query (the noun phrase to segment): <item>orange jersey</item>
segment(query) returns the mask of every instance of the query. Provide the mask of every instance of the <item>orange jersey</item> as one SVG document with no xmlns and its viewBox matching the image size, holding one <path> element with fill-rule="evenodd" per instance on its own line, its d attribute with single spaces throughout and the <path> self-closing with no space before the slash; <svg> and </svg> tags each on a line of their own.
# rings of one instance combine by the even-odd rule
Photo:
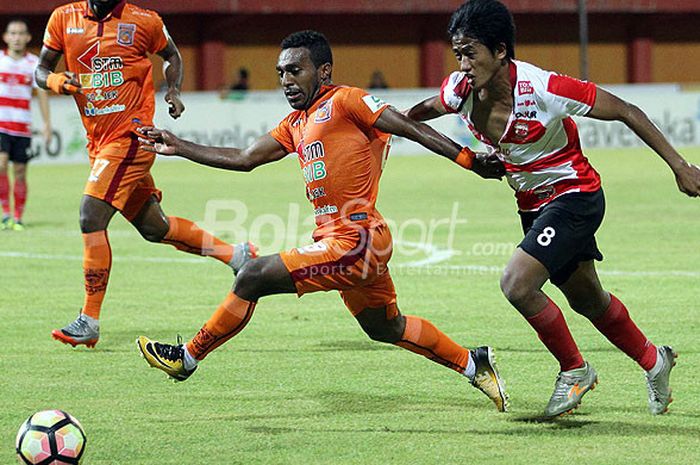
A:
<svg viewBox="0 0 700 465">
<path fill-rule="evenodd" d="M 388 148 L 389 135 L 381 132 L 372 126 L 388 105 L 358 88 L 339 86 L 323 86 L 318 98 L 308 110 L 291 112 L 270 134 L 289 152 L 296 153 L 304 175 L 307 197 L 313 205 L 316 225 L 315 240 L 325 237 L 340 235 L 357 227 L 369 228 L 385 223 L 375 206 L 379 182 Z"/>
<path fill-rule="evenodd" d="M 129 4 L 124 0 L 102 22 L 93 17 L 86 1 L 72 3 L 56 8 L 49 19 L 44 39 L 44 45 L 65 55 L 67 70 L 76 74 L 82 86 L 82 94 L 75 94 L 75 100 L 90 142 L 98 147 L 129 134 L 138 125 L 151 125 L 155 108 L 154 88 L 152 80 L 152 66 L 147 54 L 159 52 L 165 48 L 168 42 L 168 34 L 158 13 Z"/>
</svg>

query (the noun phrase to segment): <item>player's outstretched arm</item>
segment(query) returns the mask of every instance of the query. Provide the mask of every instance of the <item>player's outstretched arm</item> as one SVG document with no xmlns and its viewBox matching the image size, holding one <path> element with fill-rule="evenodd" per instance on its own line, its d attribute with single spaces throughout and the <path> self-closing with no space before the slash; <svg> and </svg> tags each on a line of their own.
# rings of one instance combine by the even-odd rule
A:
<svg viewBox="0 0 700 465">
<path fill-rule="evenodd" d="M 142 149 L 158 154 L 172 156 L 179 156 L 204 165 L 234 171 L 250 171 L 261 165 L 282 159 L 287 153 L 283 146 L 269 134 L 265 134 L 256 140 L 252 145 L 245 149 L 204 146 L 180 139 L 169 131 L 152 127 L 142 127 L 137 130 L 144 136 L 138 138 Z"/>
<path fill-rule="evenodd" d="M 392 108 L 386 108 L 375 122 L 374 127 L 381 131 L 403 137 L 419 143 L 428 149 L 453 161 L 463 167 L 473 171 L 483 178 L 501 179 L 505 173 L 505 169 L 503 165 L 496 157 L 481 153 L 477 154 L 466 147 L 462 147 L 446 136 L 426 124 L 415 121 L 400 113 Z"/>
<path fill-rule="evenodd" d="M 39 62 L 35 71 L 35 79 L 38 86 L 44 89 L 53 91 L 58 94 L 72 94 L 79 93 L 81 84 L 75 77 L 73 73 L 67 71 L 63 73 L 53 73 L 56 67 L 61 58 L 62 54 L 43 45 L 40 53 Z"/>
<path fill-rule="evenodd" d="M 418 103 L 408 110 L 403 112 L 406 116 L 415 121 L 425 121 L 437 118 L 447 113 L 447 111 L 440 100 L 440 96 L 436 95 Z"/>
<path fill-rule="evenodd" d="M 700 196 L 700 167 L 689 163 L 677 152 L 658 128 L 640 108 L 598 87 L 595 104 L 587 116 L 593 118 L 603 120 L 616 120 L 624 123 L 634 132 L 668 164 L 675 176 L 680 191 L 692 197 Z"/>
<path fill-rule="evenodd" d="M 169 114 L 174 119 L 179 118 L 184 111 L 185 107 L 181 100 L 180 94 L 183 77 L 183 65 L 181 55 L 177 47 L 172 38 L 168 38 L 168 42 L 165 48 L 157 53 L 164 60 L 163 69 L 163 73 L 168 87 L 164 99 L 169 107 Z"/>
</svg>

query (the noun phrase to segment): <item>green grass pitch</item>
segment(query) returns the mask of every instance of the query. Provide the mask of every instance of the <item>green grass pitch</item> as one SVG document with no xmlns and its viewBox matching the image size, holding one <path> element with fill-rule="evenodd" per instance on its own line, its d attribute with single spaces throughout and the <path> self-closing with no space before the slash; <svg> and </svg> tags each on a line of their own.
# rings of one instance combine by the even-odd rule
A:
<svg viewBox="0 0 700 465">
<path fill-rule="evenodd" d="M 675 401 L 668 416 L 652 417 L 647 411 L 645 382 L 641 370 L 567 307 L 560 293 L 549 285 L 546 290 L 562 307 L 583 354 L 599 371 L 600 383 L 574 415 L 554 422 L 536 422 L 551 392 L 558 367 L 526 323 L 499 293 L 499 272 L 521 235 L 511 190 L 503 183 L 483 181 L 436 157 L 390 158 L 382 180 L 379 210 L 402 230 L 393 233 L 400 242 L 392 262 L 402 312 L 427 317 L 464 346 L 493 345 L 512 400 L 512 413 L 498 414 L 488 400 L 455 373 L 404 350 L 369 341 L 334 293 L 263 298 L 247 330 L 208 357 L 192 380 L 175 385 L 141 359 L 133 340 L 140 334 L 172 341 L 179 332 L 187 339 L 202 325 L 233 283 L 230 271 L 220 263 L 183 254 L 168 246 L 147 243 L 119 216 L 111 223 L 110 236 L 115 260 L 102 318 L 102 337 L 95 350 L 73 349 L 51 339 L 49 331 L 74 319 L 82 303 L 81 244 L 77 212 L 87 166 L 34 166 L 29 170 L 30 192 L 25 232 L 0 232 L 0 374 L 0 464 L 14 463 L 14 436 L 22 421 L 37 409 L 64 408 L 82 421 L 89 439 L 84 464 L 566 464 L 700 464 L 700 319 L 698 312 L 700 281 L 700 201 L 680 195 L 666 166 L 647 150 L 592 151 L 591 159 L 603 177 L 608 209 L 598 240 L 606 259 L 599 267 L 604 285 L 625 301 L 634 319 L 654 342 L 673 345 L 680 355 L 672 380 Z M 310 214 L 297 162 L 291 159 L 246 174 L 228 173 L 184 162 L 158 163 L 153 172 L 164 195 L 166 213 L 203 221 L 208 201 L 243 202 L 249 211 L 243 226 L 251 228 L 260 215 L 297 216 L 302 224 L 290 237 L 310 228 L 303 222 Z M 458 222 L 451 245 L 447 226 L 436 226 L 431 248 L 416 248 L 424 224 L 450 217 L 456 204 Z M 264 253 L 276 253 L 271 216 L 257 226 Z M 699 150 L 686 150 L 689 159 L 700 163 Z"/>
</svg>

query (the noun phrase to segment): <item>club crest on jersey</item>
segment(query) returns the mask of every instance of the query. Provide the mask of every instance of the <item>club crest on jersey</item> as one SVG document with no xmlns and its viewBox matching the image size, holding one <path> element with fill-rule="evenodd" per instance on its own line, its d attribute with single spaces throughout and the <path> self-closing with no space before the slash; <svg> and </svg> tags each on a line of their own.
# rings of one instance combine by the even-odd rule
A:
<svg viewBox="0 0 700 465">
<path fill-rule="evenodd" d="M 518 87 L 519 95 L 523 95 L 534 94 L 534 90 L 531 81 L 522 81 L 518 82 Z"/>
<path fill-rule="evenodd" d="M 315 123 L 323 123 L 329 121 L 332 117 L 332 98 L 320 104 L 316 112 L 314 120 Z"/>
<path fill-rule="evenodd" d="M 119 23 L 117 33 L 117 44 L 124 46 L 130 46 L 134 44 L 134 39 L 136 28 L 136 24 L 123 23 Z"/>
</svg>

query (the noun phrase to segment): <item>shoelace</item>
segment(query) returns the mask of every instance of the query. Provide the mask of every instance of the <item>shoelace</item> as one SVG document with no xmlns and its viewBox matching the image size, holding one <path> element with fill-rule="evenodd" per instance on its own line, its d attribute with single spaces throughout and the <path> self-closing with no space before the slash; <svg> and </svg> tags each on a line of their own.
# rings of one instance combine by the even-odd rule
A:
<svg viewBox="0 0 700 465">
<path fill-rule="evenodd" d="M 649 377 L 647 377 L 647 387 L 649 395 L 654 401 L 660 401 L 661 397 L 661 395 L 655 382 Z"/>
<path fill-rule="evenodd" d="M 183 346 L 182 337 L 179 333 L 176 336 L 176 345 L 163 344 L 156 342 L 154 344 L 156 352 L 162 357 L 168 360 L 173 361 L 184 358 L 183 350 Z"/>
<path fill-rule="evenodd" d="M 86 320 L 82 318 L 82 315 L 68 325 L 65 330 L 70 332 L 74 334 L 82 334 L 92 332 L 92 330 Z"/>
<path fill-rule="evenodd" d="M 159 356 L 170 361 L 174 361 L 182 359 L 182 352 L 183 350 L 181 345 L 177 345 L 163 344 L 156 342 L 154 345 L 155 349 Z"/>
<path fill-rule="evenodd" d="M 559 398 L 566 398 L 571 388 L 574 384 L 574 379 L 564 375 L 560 374 L 557 378 L 555 382 L 555 390 L 552 397 Z"/>
</svg>

